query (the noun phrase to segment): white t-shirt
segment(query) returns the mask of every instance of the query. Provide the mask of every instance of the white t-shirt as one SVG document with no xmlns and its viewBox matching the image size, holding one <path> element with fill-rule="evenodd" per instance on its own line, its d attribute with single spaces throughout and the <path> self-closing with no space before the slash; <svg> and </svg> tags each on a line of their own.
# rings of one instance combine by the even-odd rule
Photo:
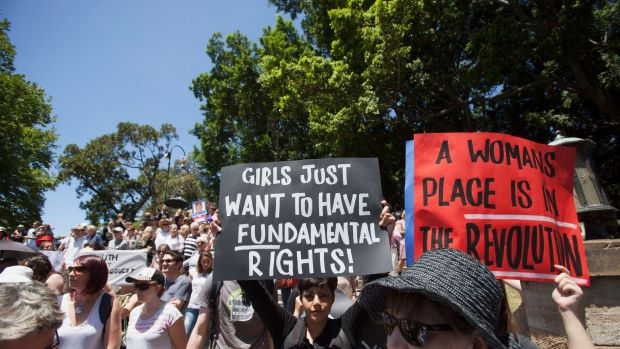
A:
<svg viewBox="0 0 620 349">
<path fill-rule="evenodd" d="M 162 244 L 167 244 L 167 240 L 170 236 L 171 235 L 170 232 L 167 232 L 160 228 L 158 228 L 156 232 L 156 236 L 155 240 L 156 250 Z"/>
<path fill-rule="evenodd" d="M 170 236 L 167 237 L 169 238 L 166 238 L 164 243 L 168 245 L 172 251 L 173 250 L 174 250 L 182 253 L 184 244 L 184 239 L 182 235 L 177 235 L 174 239 Z"/>
<path fill-rule="evenodd" d="M 212 278 L 212 273 L 196 273 L 192 276 L 192 291 L 189 302 L 187 307 L 194 309 L 199 309 L 201 305 L 202 297 L 203 299 L 202 293 L 206 283 L 210 283 L 209 284 L 208 288 L 211 288 Z"/>
<path fill-rule="evenodd" d="M 67 292 L 62 298 L 60 307 L 62 312 L 65 314 L 62 325 L 58 329 L 58 333 L 60 340 L 59 349 L 66 349 L 83 348 L 96 349 L 103 348 L 102 333 L 103 325 L 100 320 L 99 309 L 103 293 L 99 296 L 88 317 L 84 322 L 76 326 L 72 325 L 67 315 L 69 304 L 69 295 Z"/>
<path fill-rule="evenodd" d="M 63 261 L 67 267 L 72 265 L 74 260 L 79 252 L 83 248 L 84 242 L 86 239 L 86 235 L 84 235 L 78 239 L 77 239 L 72 236 L 67 237 L 65 241 L 65 247 Z"/>
<path fill-rule="evenodd" d="M 144 303 L 130 312 L 126 338 L 126 345 L 127 349 L 168 349 L 173 347 L 171 339 L 168 332 L 173 323 L 182 317 L 181 312 L 172 304 L 167 303 L 148 319 L 139 319 L 144 307 Z"/>
</svg>

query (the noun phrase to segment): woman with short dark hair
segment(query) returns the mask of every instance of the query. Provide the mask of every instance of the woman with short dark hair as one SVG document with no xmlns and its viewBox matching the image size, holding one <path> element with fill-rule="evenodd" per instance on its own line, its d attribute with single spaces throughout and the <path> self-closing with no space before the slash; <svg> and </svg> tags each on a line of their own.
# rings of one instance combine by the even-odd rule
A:
<svg viewBox="0 0 620 349">
<path fill-rule="evenodd" d="M 38 255 L 29 259 L 26 266 L 33 270 L 33 281 L 38 281 L 44 283 L 47 287 L 53 291 L 58 295 L 62 294 L 64 286 L 64 280 L 60 274 L 54 272 L 53 267 L 47 256 L 43 255 Z"/>
<path fill-rule="evenodd" d="M 70 292 L 64 295 L 61 302 L 61 309 L 65 314 L 62 325 L 58 330 L 60 341 L 60 348 L 118 349 L 120 345 L 121 331 L 120 314 L 120 305 L 117 299 L 102 291 L 107 282 L 108 272 L 107 264 L 101 257 L 92 255 L 85 255 L 76 258 L 71 266 L 67 268 Z M 103 323 L 99 308 L 104 307 L 107 318 Z"/>
<path fill-rule="evenodd" d="M 335 291 L 337 284 L 337 277 L 328 278 L 310 278 L 300 279 L 298 286 L 300 295 L 301 305 L 305 313 L 305 317 L 297 318 L 279 306 L 272 296 L 255 280 L 238 281 L 248 299 L 269 331 L 277 348 L 349 348 L 358 347 L 356 340 L 360 338 L 359 330 L 367 318 L 363 308 L 356 303 L 352 306 L 338 319 L 328 318 L 335 299 Z"/>
</svg>

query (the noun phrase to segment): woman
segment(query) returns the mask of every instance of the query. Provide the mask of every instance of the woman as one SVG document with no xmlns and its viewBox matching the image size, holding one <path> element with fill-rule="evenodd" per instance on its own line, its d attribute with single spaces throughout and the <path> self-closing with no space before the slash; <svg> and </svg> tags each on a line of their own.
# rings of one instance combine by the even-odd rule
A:
<svg viewBox="0 0 620 349">
<path fill-rule="evenodd" d="M 142 241 L 143 249 L 146 249 L 147 255 L 147 266 L 151 265 L 153 258 L 156 249 L 154 239 L 154 230 L 151 226 L 147 226 L 143 231 L 141 237 Z"/>
<path fill-rule="evenodd" d="M 44 251 L 54 251 L 55 249 L 54 242 L 54 238 L 49 236 L 44 236 L 38 240 L 37 243 L 39 243 L 39 250 Z"/>
<path fill-rule="evenodd" d="M 184 239 L 180 234 L 179 236 L 178 227 L 176 224 L 171 224 L 170 229 L 170 236 L 167 238 L 165 243 L 169 246 L 171 250 L 175 250 L 179 252 L 183 252 L 183 247 Z"/>
<path fill-rule="evenodd" d="M 26 265 L 33 270 L 32 280 L 41 282 L 45 284 L 48 288 L 55 292 L 55 294 L 60 295 L 62 294 L 64 287 L 64 281 L 61 275 L 54 272 L 52 265 L 47 256 L 43 255 L 37 255 L 31 258 L 30 258 Z"/>
<path fill-rule="evenodd" d="M 208 243 L 208 239 L 204 236 L 199 236 L 196 240 L 196 248 L 190 257 L 183 262 L 183 266 L 189 273 L 192 278 L 196 272 L 196 268 L 199 264 L 199 259 L 203 252 L 209 251 L 211 246 Z"/>
<path fill-rule="evenodd" d="M 196 323 L 200 307 L 200 302 L 204 297 L 202 291 L 205 285 L 211 277 L 213 268 L 213 256 L 209 251 L 198 253 L 199 258 L 194 273 L 190 269 L 190 274 L 192 277 L 192 291 L 185 315 L 185 330 L 188 335 L 191 333 Z"/>
<path fill-rule="evenodd" d="M 361 293 L 360 302 L 366 309 L 373 320 L 381 325 L 388 336 L 387 348 L 500 348 L 522 348 L 511 333 L 502 339 L 496 333 L 500 320 L 499 315 L 503 297 L 502 289 L 490 270 L 477 260 L 461 251 L 450 249 L 436 249 L 424 253 L 408 271 L 401 276 L 380 279 L 366 285 Z M 562 288 L 566 294 L 574 290 L 575 283 Z M 566 316 L 569 321 L 576 317 Z"/>
<path fill-rule="evenodd" d="M 84 348 L 94 349 L 99 348 L 116 349 L 120 347 L 121 330 L 119 302 L 113 297 L 103 291 L 107 281 L 108 269 L 104 260 L 98 256 L 88 255 L 77 257 L 68 270 L 68 276 L 70 292 L 63 296 L 61 302 L 61 309 L 65 315 L 61 326 L 58 330 L 61 349 Z M 112 307 L 106 320 L 102 323 L 101 318 L 100 306 L 104 308 L 106 304 Z"/>
<path fill-rule="evenodd" d="M 182 349 L 186 347 L 187 341 L 183 325 L 183 317 L 179 310 L 172 304 L 163 302 L 160 298 L 164 291 L 164 276 L 159 270 L 152 268 L 144 268 L 138 273 L 126 278 L 127 283 L 133 283 L 138 300 L 141 304 L 132 310 L 129 316 L 129 321 L 127 329 L 126 344 L 127 349 L 140 349 L 144 348 L 157 349 L 166 349 L 171 348 Z"/>
<path fill-rule="evenodd" d="M 184 225 L 184 224 L 180 226 L 179 230 L 179 234 L 183 239 L 183 240 L 187 239 L 187 237 L 190 231 L 190 229 L 189 225 Z"/>
<path fill-rule="evenodd" d="M 168 252 L 170 251 L 170 247 L 166 244 L 161 244 L 157 249 L 156 258 L 153 258 L 152 262 L 150 266 L 151 267 L 160 270 L 161 268 L 163 256 Z"/>
</svg>

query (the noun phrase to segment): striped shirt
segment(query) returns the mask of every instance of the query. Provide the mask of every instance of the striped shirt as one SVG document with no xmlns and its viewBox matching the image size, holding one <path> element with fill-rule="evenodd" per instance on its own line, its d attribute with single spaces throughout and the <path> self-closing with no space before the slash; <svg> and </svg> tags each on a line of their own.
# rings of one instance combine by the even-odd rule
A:
<svg viewBox="0 0 620 349">
<path fill-rule="evenodd" d="M 188 235 L 185 240 L 184 245 L 183 254 L 184 260 L 186 260 L 190 258 L 193 254 L 197 247 L 197 240 L 196 242 L 197 237 L 194 237 L 190 235 Z"/>
</svg>

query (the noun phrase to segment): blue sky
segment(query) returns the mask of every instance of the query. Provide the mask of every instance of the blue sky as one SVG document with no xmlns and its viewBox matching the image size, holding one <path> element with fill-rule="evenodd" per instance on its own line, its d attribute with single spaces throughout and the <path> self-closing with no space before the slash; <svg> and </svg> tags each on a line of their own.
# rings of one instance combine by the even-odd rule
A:
<svg viewBox="0 0 620 349">
<path fill-rule="evenodd" d="M 264 0 L 189 0 L 175 1 L 153 0 L 107 1 L 87 0 L 56 1 L 34 0 L 0 0 L 0 18 L 7 18 L 11 23 L 10 40 L 16 47 L 16 71 L 41 86 L 52 99 L 53 114 L 58 117 L 54 125 L 59 136 L 57 154 L 61 153 L 65 146 L 72 143 L 83 146 L 91 139 L 114 131 L 118 122 L 127 121 L 159 127 L 164 122 L 174 124 L 180 137 L 178 144 L 189 152 L 199 141 L 188 133 L 194 124 L 202 120 L 199 104 L 189 89 L 192 79 L 213 67 L 205 52 L 208 40 L 215 31 L 226 35 L 238 30 L 256 42 L 264 27 L 275 24 L 276 9 Z M 85 214 L 80 208 L 74 185 L 61 185 L 55 191 L 47 192 L 43 220 L 53 227 L 56 235 L 64 237 L 72 226 L 85 220 Z M 173 155 L 173 160 L 181 156 L 178 150 Z"/>
</svg>

